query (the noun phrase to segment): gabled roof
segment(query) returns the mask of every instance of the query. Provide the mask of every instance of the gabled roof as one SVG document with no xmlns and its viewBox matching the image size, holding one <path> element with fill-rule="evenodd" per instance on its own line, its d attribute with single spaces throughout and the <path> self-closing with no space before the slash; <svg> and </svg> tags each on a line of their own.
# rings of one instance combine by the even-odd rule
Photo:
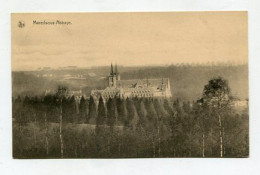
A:
<svg viewBox="0 0 260 175">
<path fill-rule="evenodd" d="M 139 86 L 148 87 L 152 87 L 157 88 L 159 85 L 161 88 L 162 83 L 165 84 L 169 83 L 168 82 L 168 78 L 160 78 L 156 79 L 140 79 L 124 80 L 119 80 L 117 81 L 117 85 L 118 87 L 127 88 L 137 88 Z"/>
</svg>

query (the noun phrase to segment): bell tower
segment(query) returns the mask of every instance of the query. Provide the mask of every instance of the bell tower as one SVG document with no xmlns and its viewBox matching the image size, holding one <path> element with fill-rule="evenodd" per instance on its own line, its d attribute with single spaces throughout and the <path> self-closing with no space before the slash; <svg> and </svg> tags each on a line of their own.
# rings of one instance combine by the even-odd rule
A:
<svg viewBox="0 0 260 175">
<path fill-rule="evenodd" d="M 108 86 L 111 87 L 116 87 L 116 75 L 114 71 L 112 63 L 111 62 L 111 66 L 110 75 L 108 77 Z"/>
</svg>

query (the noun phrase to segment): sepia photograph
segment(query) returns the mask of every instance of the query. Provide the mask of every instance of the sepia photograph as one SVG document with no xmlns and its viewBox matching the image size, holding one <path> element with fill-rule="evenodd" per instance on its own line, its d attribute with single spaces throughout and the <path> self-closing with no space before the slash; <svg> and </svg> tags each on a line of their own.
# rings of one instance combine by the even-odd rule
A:
<svg viewBox="0 0 260 175">
<path fill-rule="evenodd" d="M 119 12 L 75 13 L 11 13 L 12 117 L 12 155 L 14 159 L 115 159 L 138 158 L 249 158 L 249 93 L 248 70 L 248 13 L 244 11 L 203 11 L 187 12 Z"/>
</svg>

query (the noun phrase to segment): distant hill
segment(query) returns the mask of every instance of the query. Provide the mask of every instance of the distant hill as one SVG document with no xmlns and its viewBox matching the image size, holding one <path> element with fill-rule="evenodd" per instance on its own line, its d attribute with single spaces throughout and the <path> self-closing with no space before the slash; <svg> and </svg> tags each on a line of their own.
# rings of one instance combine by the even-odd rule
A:
<svg viewBox="0 0 260 175">
<path fill-rule="evenodd" d="M 170 80 L 172 92 L 174 98 L 179 98 L 183 100 L 195 100 L 201 96 L 204 87 L 211 78 L 220 76 L 227 80 L 228 80 L 233 95 L 241 99 L 248 99 L 248 65 L 235 65 L 231 66 L 223 65 L 178 65 L 172 65 L 170 66 L 137 67 L 119 67 L 119 71 L 121 74 L 121 79 L 143 79 L 168 77 Z M 20 96 L 29 95 L 42 95 L 46 89 L 55 90 L 58 85 L 64 85 L 71 89 L 82 89 L 85 94 L 89 95 L 92 88 L 102 89 L 107 86 L 106 77 L 109 73 L 111 67 L 107 66 L 108 67 L 97 67 L 86 69 L 58 70 L 42 70 L 38 71 L 12 72 L 13 96 L 22 95 Z"/>
</svg>

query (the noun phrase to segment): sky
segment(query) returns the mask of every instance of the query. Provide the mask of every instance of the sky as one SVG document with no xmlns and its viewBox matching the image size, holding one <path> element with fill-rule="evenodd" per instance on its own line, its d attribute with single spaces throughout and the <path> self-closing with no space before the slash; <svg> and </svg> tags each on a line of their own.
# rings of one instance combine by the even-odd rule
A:
<svg viewBox="0 0 260 175">
<path fill-rule="evenodd" d="M 236 63 L 247 63 L 248 59 L 247 12 L 185 12 L 113 13 L 24 13 L 12 14 L 11 18 L 12 30 L 12 70 L 35 70 L 41 67 L 47 67 L 56 68 L 68 66 L 88 67 L 97 66 L 109 66 L 111 62 L 124 66 L 166 65 L 172 64 L 187 63 L 229 62 Z M 54 22 L 56 25 L 33 24 L 33 21 L 44 22 Z M 66 22 L 70 22 L 70 25 L 62 24 L 56 24 L 57 20 Z M 18 27 L 19 20 L 24 23 L 24 27 Z"/>
</svg>

